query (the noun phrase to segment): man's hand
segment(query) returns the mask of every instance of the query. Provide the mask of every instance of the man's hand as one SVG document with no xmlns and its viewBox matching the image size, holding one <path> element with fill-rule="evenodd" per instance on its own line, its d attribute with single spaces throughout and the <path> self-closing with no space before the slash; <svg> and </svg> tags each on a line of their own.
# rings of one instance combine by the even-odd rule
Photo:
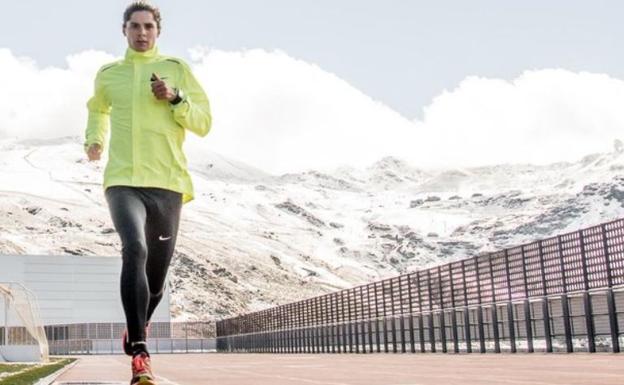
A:
<svg viewBox="0 0 624 385">
<path fill-rule="evenodd" d="M 174 89 L 170 87 L 153 72 L 151 79 L 151 85 L 152 91 L 157 100 L 166 100 L 170 102 L 176 98 L 176 93 Z"/>
<path fill-rule="evenodd" d="M 100 144 L 94 143 L 95 144 L 91 144 L 87 150 L 87 153 L 89 161 L 95 161 L 100 160 L 102 151 Z"/>
</svg>

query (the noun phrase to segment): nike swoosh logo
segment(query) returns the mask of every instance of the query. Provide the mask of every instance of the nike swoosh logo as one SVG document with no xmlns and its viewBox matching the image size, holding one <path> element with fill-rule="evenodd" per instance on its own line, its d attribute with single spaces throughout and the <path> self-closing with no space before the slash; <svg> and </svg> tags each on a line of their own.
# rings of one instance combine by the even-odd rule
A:
<svg viewBox="0 0 624 385">
<path fill-rule="evenodd" d="M 163 237 L 162 234 L 160 237 L 159 235 L 159 240 L 161 241 L 165 241 L 170 239 L 173 237 L 171 236 L 167 237 Z"/>
</svg>

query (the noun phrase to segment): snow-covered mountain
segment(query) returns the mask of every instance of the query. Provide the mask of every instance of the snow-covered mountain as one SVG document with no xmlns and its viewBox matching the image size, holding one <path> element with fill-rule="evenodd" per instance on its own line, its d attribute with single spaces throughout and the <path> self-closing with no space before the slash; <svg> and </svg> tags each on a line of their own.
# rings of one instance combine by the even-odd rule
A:
<svg viewBox="0 0 624 385">
<path fill-rule="evenodd" d="M 511 165 L 449 170 L 421 170 L 394 158 L 385 158 L 365 169 L 341 168 L 329 173 L 310 171 L 276 177 L 213 153 L 189 153 L 196 191 L 196 200 L 185 206 L 175 259 L 171 269 L 172 313 L 177 319 L 200 319 L 225 316 L 287 302 L 437 264 L 545 237 L 621 217 L 624 213 L 624 156 L 619 147 L 611 153 L 590 155 L 574 163 L 559 163 L 545 166 Z M 26 141 L 3 140 L 0 145 L 0 254 L 71 254 L 120 256 L 120 243 L 112 225 L 101 189 L 101 175 L 105 161 L 91 164 L 85 160 L 79 138 L 61 138 L 53 141 Z"/>
</svg>

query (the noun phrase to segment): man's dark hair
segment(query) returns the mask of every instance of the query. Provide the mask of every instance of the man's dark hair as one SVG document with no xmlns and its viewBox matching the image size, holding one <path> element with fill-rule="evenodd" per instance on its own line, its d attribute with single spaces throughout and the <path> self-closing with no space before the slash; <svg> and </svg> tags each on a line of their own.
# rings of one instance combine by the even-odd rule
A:
<svg viewBox="0 0 624 385">
<path fill-rule="evenodd" d="M 162 30 L 161 29 L 161 18 L 160 11 L 157 7 L 152 5 L 146 1 L 133 1 L 125 10 L 123 16 L 123 26 L 125 27 L 127 22 L 129 21 L 133 13 L 139 11 L 146 11 L 151 12 L 156 23 L 158 31 Z"/>
</svg>

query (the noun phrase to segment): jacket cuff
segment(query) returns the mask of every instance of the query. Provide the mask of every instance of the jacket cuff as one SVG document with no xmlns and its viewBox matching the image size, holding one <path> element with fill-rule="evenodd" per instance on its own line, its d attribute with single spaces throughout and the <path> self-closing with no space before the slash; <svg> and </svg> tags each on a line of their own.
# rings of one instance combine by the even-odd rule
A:
<svg viewBox="0 0 624 385">
<path fill-rule="evenodd" d="M 182 101 L 177 104 L 174 105 L 170 104 L 170 107 L 176 117 L 182 116 L 186 115 L 186 114 L 190 108 L 190 104 L 188 100 L 189 99 L 184 98 Z"/>
</svg>

